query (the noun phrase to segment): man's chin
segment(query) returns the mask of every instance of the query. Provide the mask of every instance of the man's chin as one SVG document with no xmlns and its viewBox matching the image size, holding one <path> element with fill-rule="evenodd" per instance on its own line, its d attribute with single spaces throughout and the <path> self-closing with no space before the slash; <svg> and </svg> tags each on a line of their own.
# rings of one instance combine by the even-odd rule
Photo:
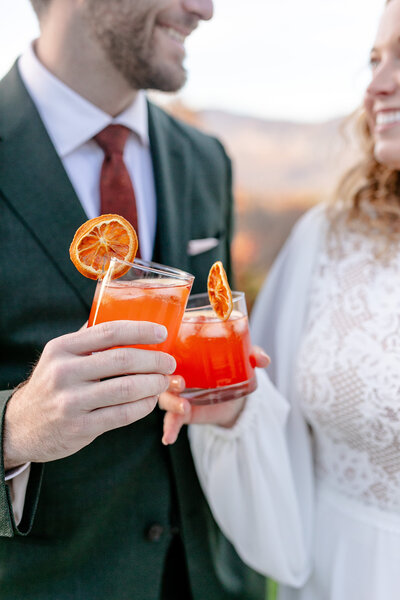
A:
<svg viewBox="0 0 400 600">
<path fill-rule="evenodd" d="M 147 73 L 142 77 L 137 77 L 137 73 L 130 75 L 125 73 L 125 77 L 129 84 L 135 89 L 139 89 L 154 90 L 173 93 L 178 91 L 185 85 L 187 78 L 187 73 L 183 66 L 179 68 L 166 68 L 162 70 L 160 68 L 157 72 Z"/>
</svg>

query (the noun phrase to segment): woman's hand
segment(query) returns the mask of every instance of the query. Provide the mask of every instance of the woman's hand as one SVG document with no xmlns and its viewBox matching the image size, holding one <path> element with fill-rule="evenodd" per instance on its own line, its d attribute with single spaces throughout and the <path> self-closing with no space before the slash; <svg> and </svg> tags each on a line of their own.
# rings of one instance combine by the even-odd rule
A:
<svg viewBox="0 0 400 600">
<path fill-rule="evenodd" d="M 233 426 L 244 407 L 246 402 L 246 397 L 220 403 L 205 405 L 193 405 L 186 399 L 178 395 L 184 390 L 185 384 L 183 378 L 179 376 L 172 376 L 168 390 L 160 395 L 159 400 L 159 407 L 166 411 L 164 419 L 164 429 L 162 443 L 166 445 L 172 444 L 176 441 L 181 427 L 185 424 L 213 424 L 228 428 Z M 260 347 L 253 347 L 253 353 L 257 367 L 264 368 L 269 365 L 270 359 Z"/>
</svg>

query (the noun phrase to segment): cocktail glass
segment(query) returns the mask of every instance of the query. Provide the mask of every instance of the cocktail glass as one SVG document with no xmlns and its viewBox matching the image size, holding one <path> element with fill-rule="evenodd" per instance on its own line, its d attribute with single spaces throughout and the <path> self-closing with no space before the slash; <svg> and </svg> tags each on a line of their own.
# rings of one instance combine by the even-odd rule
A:
<svg viewBox="0 0 400 600">
<path fill-rule="evenodd" d="M 242 292 L 232 291 L 233 303 L 232 314 L 226 322 L 218 318 L 210 305 L 207 293 L 192 295 L 189 299 L 176 342 L 171 351 L 177 362 L 176 373 L 184 377 L 187 387 L 181 395 L 189 399 L 192 404 L 212 404 L 241 397 L 255 390 L 257 385 L 254 367 L 255 363 L 250 340 L 245 294 Z"/>
<path fill-rule="evenodd" d="M 108 321 L 119 320 L 148 321 L 164 325 L 168 331 L 168 337 L 164 342 L 153 345 L 135 345 L 136 348 L 153 349 L 164 351 L 169 353 L 176 339 L 194 278 L 193 275 L 174 268 L 137 259 L 132 263 L 128 263 L 117 258 L 112 258 L 108 269 L 103 279 L 98 281 L 88 322 L 89 326 Z M 112 275 L 117 264 L 122 262 L 129 266 L 129 270 L 122 276 L 113 280 Z"/>
</svg>

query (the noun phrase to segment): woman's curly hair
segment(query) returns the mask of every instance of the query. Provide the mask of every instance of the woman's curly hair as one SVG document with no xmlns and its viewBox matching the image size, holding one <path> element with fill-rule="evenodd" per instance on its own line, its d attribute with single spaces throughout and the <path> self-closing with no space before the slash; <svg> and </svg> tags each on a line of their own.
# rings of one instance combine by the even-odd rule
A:
<svg viewBox="0 0 400 600">
<path fill-rule="evenodd" d="M 400 172 L 378 162 L 374 156 L 374 143 L 364 110 L 360 109 L 353 115 L 356 133 L 361 146 L 362 157 L 360 161 L 345 174 L 339 184 L 335 196 L 335 200 L 340 201 L 347 210 L 350 221 L 358 220 L 375 229 L 387 233 L 395 233 L 400 232 Z"/>
<path fill-rule="evenodd" d="M 349 221 L 358 220 L 374 230 L 387 234 L 396 234 L 400 232 L 400 172 L 378 162 L 374 155 L 374 142 L 364 109 L 362 107 L 352 115 L 356 136 L 360 144 L 362 159 L 344 175 L 338 186 L 335 196 L 335 201 L 340 202 L 347 211 Z M 392 0 L 387 0 L 387 4 Z"/>
</svg>

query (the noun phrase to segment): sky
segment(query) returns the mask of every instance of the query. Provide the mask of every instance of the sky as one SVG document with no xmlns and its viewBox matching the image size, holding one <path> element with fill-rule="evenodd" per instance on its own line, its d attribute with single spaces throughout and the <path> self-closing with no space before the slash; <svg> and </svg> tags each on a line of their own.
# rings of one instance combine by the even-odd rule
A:
<svg viewBox="0 0 400 600">
<path fill-rule="evenodd" d="M 177 96 L 192 109 L 217 109 L 269 119 L 309 122 L 320 122 L 349 113 L 359 105 L 369 76 L 368 58 L 385 0 L 215 0 L 213 21 L 202 23 L 186 42 L 188 82 Z M 38 33 L 37 22 L 28 0 L 0 0 L 0 77 L 4 74 L 27 45 Z M 160 100 L 171 100 L 170 94 Z"/>
</svg>

